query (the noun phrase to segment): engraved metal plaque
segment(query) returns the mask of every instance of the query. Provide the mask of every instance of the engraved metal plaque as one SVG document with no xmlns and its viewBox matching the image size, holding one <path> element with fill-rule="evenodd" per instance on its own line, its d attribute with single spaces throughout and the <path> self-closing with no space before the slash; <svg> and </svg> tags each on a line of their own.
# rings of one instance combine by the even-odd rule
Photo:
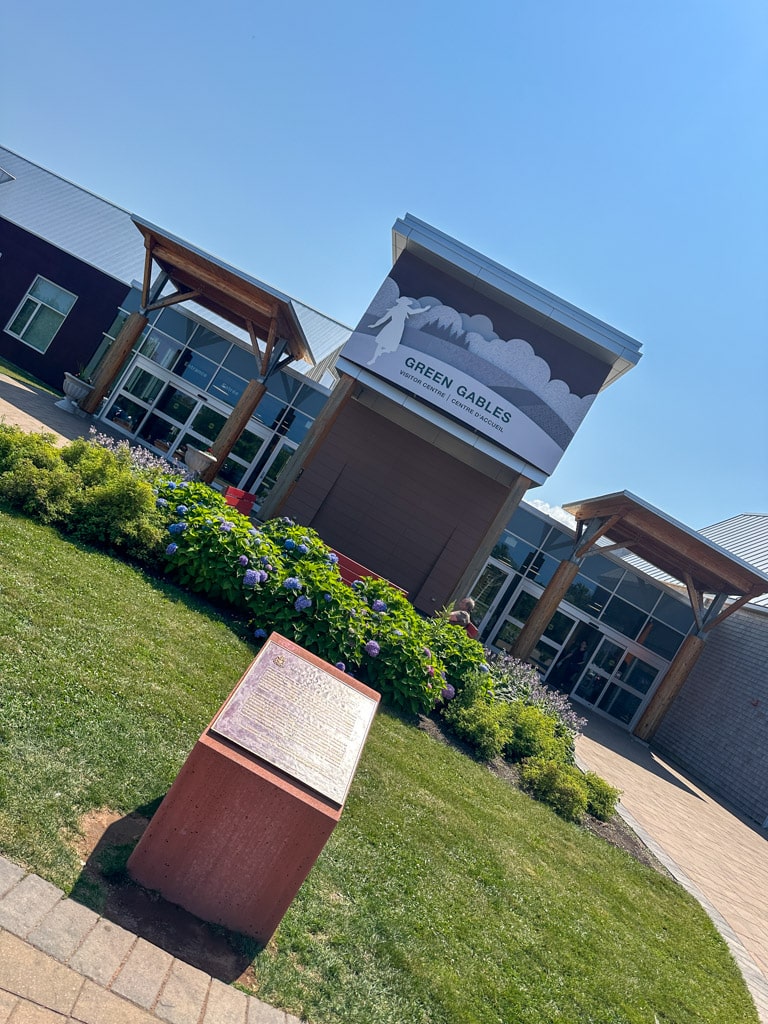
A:
<svg viewBox="0 0 768 1024">
<path fill-rule="evenodd" d="M 289 650 L 270 638 L 212 724 L 211 731 L 223 736 L 341 805 L 345 801 L 378 702 L 356 689 L 297 651 L 294 646 Z"/>
</svg>

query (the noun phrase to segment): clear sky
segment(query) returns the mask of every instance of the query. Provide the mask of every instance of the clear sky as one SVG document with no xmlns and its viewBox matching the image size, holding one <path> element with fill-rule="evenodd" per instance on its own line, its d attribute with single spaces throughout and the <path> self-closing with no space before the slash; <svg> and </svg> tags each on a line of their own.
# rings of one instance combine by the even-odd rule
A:
<svg viewBox="0 0 768 1024">
<path fill-rule="evenodd" d="M 639 365 L 598 398 L 550 481 L 528 495 L 553 504 L 626 489 L 696 529 L 741 512 L 768 512 L 768 6 L 764 0 L 505 0 L 447 4 L 424 0 L 264 3 L 257 1 L 107 3 L 6 0 L 0 22 L 0 143 L 103 196 L 353 327 L 391 267 L 391 225 L 408 211 L 644 343 Z"/>
</svg>

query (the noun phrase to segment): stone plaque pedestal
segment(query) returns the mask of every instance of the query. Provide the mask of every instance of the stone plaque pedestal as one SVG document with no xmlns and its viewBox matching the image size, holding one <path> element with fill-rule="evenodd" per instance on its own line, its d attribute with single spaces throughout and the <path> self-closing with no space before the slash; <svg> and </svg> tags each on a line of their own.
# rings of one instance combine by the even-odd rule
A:
<svg viewBox="0 0 768 1024">
<path fill-rule="evenodd" d="M 140 884 L 207 921 L 223 925 L 266 944 L 319 855 L 341 815 L 344 800 L 380 695 L 274 633 L 231 695 L 199 739 L 128 862 L 129 873 Z M 216 731 L 220 719 L 223 735 Z"/>
</svg>

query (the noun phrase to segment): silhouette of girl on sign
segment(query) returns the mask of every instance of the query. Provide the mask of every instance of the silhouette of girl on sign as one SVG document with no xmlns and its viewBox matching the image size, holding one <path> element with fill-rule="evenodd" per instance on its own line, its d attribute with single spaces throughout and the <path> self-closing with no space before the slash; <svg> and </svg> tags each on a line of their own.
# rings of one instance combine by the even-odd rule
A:
<svg viewBox="0 0 768 1024">
<path fill-rule="evenodd" d="M 414 300 L 402 295 L 376 323 L 369 325 L 370 329 L 385 325 L 376 338 L 377 348 L 367 365 L 371 366 L 384 353 L 390 353 L 395 351 L 401 342 L 406 320 L 410 316 L 427 311 L 431 307 L 414 308 L 409 304 Z"/>
</svg>

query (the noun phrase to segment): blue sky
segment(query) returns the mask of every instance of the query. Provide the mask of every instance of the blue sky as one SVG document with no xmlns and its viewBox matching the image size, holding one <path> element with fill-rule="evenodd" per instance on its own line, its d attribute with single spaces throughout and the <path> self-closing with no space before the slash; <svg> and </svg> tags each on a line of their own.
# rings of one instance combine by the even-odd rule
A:
<svg viewBox="0 0 768 1024">
<path fill-rule="evenodd" d="M 356 323 L 391 266 L 390 228 L 407 210 L 644 343 L 640 364 L 598 398 L 550 481 L 528 495 L 553 504 L 626 489 L 695 528 L 744 512 L 768 512 L 768 10 L 764 0 L 650 0 L 637 5 L 619 0 L 512 0 L 448 5 L 430 0 L 272 4 L 256 2 L 102 4 L 5 1 L 0 40 L 1 143 L 352 326 Z"/>
</svg>

